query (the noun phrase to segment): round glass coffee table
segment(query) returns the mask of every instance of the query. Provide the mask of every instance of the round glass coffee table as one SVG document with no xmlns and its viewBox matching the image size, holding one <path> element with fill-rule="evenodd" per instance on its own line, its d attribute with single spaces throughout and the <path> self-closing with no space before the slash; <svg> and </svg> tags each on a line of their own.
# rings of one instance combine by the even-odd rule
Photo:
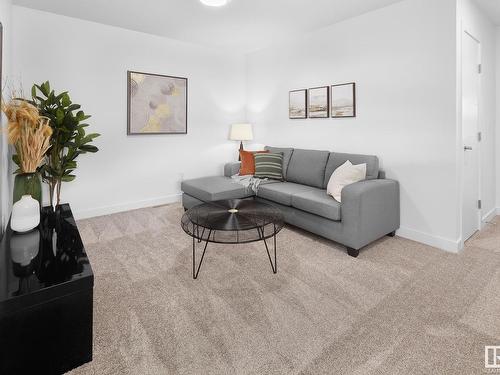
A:
<svg viewBox="0 0 500 375">
<path fill-rule="evenodd" d="M 197 279 L 204 256 L 209 242 L 227 244 L 240 244 L 263 241 L 272 267 L 273 273 L 277 273 L 276 243 L 276 236 L 284 226 L 284 220 L 282 212 L 276 207 L 269 204 L 251 199 L 247 200 L 234 199 L 209 202 L 196 206 L 186 211 L 181 220 L 181 225 L 184 231 L 193 238 L 193 278 Z M 195 251 L 197 243 L 204 243 L 204 247 L 198 267 L 196 267 Z M 267 240 L 272 239 L 274 246 L 274 263 L 271 257 Z"/>
</svg>

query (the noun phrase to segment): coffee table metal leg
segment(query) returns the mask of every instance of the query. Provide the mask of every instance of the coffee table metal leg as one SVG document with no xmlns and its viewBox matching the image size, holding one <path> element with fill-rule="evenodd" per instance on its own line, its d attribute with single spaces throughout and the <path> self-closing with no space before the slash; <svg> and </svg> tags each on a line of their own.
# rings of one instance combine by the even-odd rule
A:
<svg viewBox="0 0 500 375">
<path fill-rule="evenodd" d="M 275 228 L 274 237 L 273 235 L 274 241 L 274 254 L 275 260 L 274 258 L 275 269 L 275 273 L 277 273 L 277 258 L 276 254 L 277 246 L 276 234 L 276 230 Z"/>
<path fill-rule="evenodd" d="M 193 279 L 197 279 L 204 257 L 208 244 L 208 239 L 209 239 L 212 232 L 210 229 L 207 239 L 205 243 L 204 249 L 199 263 L 197 269 L 196 268 L 195 247 L 196 249 L 195 241 L 195 237 L 193 237 L 193 242 L 192 246 L 193 252 Z M 201 242 L 200 239 L 199 242 Z"/>
<path fill-rule="evenodd" d="M 276 249 L 277 245 L 276 236 L 276 230 L 273 237 L 274 247 L 274 265 L 269 251 L 269 250 L 267 242 L 265 238 L 264 237 L 263 228 L 262 231 L 262 238 L 265 245 L 266 250 L 272 269 L 274 274 L 278 273 L 277 272 L 277 260 Z"/>
</svg>

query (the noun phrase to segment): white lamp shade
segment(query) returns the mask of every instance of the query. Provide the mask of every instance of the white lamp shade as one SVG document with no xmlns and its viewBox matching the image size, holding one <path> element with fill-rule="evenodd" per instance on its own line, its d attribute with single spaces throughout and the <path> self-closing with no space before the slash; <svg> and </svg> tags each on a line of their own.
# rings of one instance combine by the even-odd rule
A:
<svg viewBox="0 0 500 375">
<path fill-rule="evenodd" d="M 253 136 L 252 125 L 247 123 L 242 123 L 240 124 L 233 124 L 231 127 L 230 136 L 230 140 L 241 141 L 248 141 L 253 140 Z"/>
</svg>

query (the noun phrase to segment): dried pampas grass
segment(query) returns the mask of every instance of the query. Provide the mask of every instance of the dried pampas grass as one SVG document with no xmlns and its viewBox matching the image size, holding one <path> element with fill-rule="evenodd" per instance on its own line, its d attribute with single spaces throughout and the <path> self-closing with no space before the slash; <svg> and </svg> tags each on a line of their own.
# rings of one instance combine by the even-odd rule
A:
<svg viewBox="0 0 500 375">
<path fill-rule="evenodd" d="M 12 99 L 7 103 L 2 105 L 2 110 L 8 118 L 8 141 L 15 147 L 16 153 L 19 159 L 20 168 L 23 173 L 34 173 L 42 163 L 45 154 L 50 146 L 50 138 L 52 134 L 52 129 L 49 124 L 50 120 L 46 117 L 40 116 L 38 109 L 27 101 L 20 99 Z"/>
</svg>

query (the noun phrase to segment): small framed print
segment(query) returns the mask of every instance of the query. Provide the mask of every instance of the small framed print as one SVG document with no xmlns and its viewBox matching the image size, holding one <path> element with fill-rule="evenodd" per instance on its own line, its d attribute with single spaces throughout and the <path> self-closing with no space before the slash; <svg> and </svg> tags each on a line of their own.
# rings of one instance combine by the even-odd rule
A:
<svg viewBox="0 0 500 375">
<path fill-rule="evenodd" d="M 307 89 L 302 89 L 300 90 L 294 90 L 289 92 L 289 119 L 307 119 Z"/>
<path fill-rule="evenodd" d="M 313 88 L 308 89 L 308 118 L 329 118 L 329 86 Z"/>
<path fill-rule="evenodd" d="M 356 117 L 356 107 L 355 86 L 355 82 L 351 83 L 341 84 L 331 86 L 331 117 L 335 118 Z"/>
</svg>

